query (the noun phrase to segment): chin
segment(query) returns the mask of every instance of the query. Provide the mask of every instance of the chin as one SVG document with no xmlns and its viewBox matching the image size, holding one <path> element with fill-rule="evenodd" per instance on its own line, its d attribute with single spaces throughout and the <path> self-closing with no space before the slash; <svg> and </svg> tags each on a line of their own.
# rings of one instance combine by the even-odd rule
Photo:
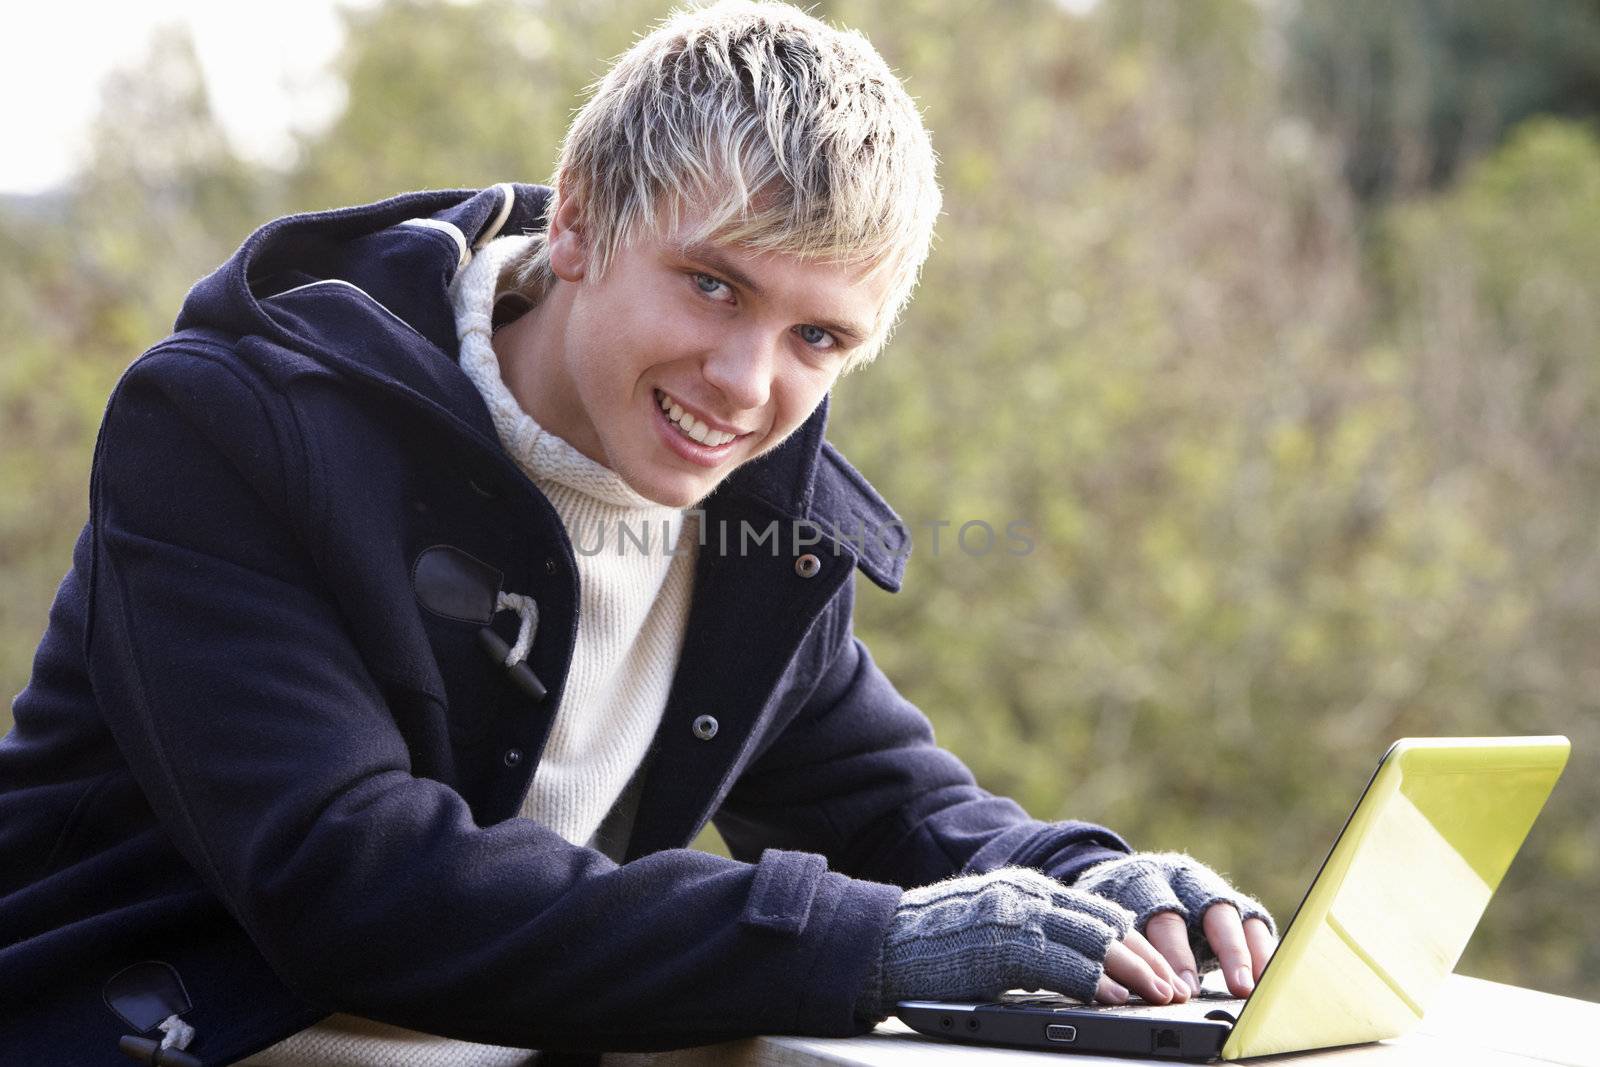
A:
<svg viewBox="0 0 1600 1067">
<path fill-rule="evenodd" d="M 683 495 L 668 493 L 640 492 L 655 503 L 663 506 L 681 509 L 688 508 L 703 497 L 699 495 Z"/>
<path fill-rule="evenodd" d="M 684 485 L 651 483 L 641 484 L 630 479 L 625 479 L 635 492 L 659 505 L 681 509 L 690 507 L 702 500 L 710 493 L 713 486 Z"/>
</svg>

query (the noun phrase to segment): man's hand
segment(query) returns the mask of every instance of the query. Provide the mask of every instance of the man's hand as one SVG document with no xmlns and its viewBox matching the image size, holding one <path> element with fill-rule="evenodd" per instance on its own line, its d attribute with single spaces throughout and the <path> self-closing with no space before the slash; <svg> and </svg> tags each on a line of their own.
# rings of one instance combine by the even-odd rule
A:
<svg viewBox="0 0 1600 1067">
<path fill-rule="evenodd" d="M 1136 855 L 1096 866 L 1070 888 L 1036 870 L 1010 867 L 907 890 L 887 934 L 877 974 L 862 993 L 856 1010 L 864 1017 L 882 1018 L 904 999 L 987 999 L 1012 988 L 1052 990 L 1082 999 L 1121 1005 L 1134 994 L 1153 1004 L 1186 1001 L 1199 990 L 1196 947 L 1202 963 L 1221 963 L 1233 993 L 1247 995 L 1275 945 L 1269 916 L 1253 900 L 1233 893 L 1214 873 L 1186 857 Z M 1186 902 L 1197 902 L 1203 918 L 1188 924 Z"/>
<path fill-rule="evenodd" d="M 1270 915 L 1258 902 L 1232 889 L 1219 875 L 1190 857 L 1178 853 L 1139 854 L 1097 865 L 1079 876 L 1076 886 L 1121 904 L 1135 915 L 1134 926 L 1192 995 L 1199 992 L 1199 973 L 1213 965 L 1221 968 L 1229 990 L 1236 996 L 1248 996 L 1277 945 Z M 1108 957 L 1107 974 L 1117 976 Z"/>
<path fill-rule="evenodd" d="M 1189 993 L 1163 955 L 1146 938 L 1131 929 L 1134 914 L 1110 900 L 1061 883 L 1034 869 L 1004 868 L 983 874 L 961 877 L 907 891 L 885 938 L 877 980 L 864 990 L 857 1007 L 860 1015 L 881 1018 L 901 999 L 987 999 L 1014 988 L 1054 990 L 1084 1000 L 1124 1003 L 1132 992 L 1155 1004 L 1188 999 Z"/>
</svg>

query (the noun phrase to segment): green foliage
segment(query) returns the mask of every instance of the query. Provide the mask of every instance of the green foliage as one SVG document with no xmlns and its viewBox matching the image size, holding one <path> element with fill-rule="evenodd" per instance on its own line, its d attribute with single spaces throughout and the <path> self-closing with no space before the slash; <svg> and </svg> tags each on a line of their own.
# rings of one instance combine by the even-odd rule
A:
<svg viewBox="0 0 1600 1067">
<path fill-rule="evenodd" d="M 1579 118 L 1600 115 L 1600 6 L 1583 0 L 1531 0 L 1510 4 L 1495 0 L 1348 0 L 1342 4 L 1287 0 L 1288 68 L 1296 104 L 1339 139 L 1347 178 L 1359 196 L 1377 201 L 1420 188 L 1437 188 L 1449 182 L 1464 164 L 1492 149 L 1509 129 L 1531 115 L 1550 113 Z"/>
<path fill-rule="evenodd" d="M 1474 666 L 1461 699 L 1496 711 L 1494 722 L 1512 728 L 1569 733 L 1578 755 L 1514 874 L 1524 895 L 1518 908 L 1499 900 L 1474 953 L 1484 961 L 1492 950 L 1510 973 L 1570 973 L 1569 988 L 1592 998 L 1600 954 L 1582 919 L 1556 919 L 1551 912 L 1600 888 L 1600 862 L 1593 847 L 1600 796 L 1594 753 L 1600 750 L 1600 562 L 1594 546 L 1600 524 L 1600 286 L 1595 267 L 1600 240 L 1600 142 L 1591 126 L 1537 118 L 1516 128 L 1503 147 L 1466 173 L 1456 190 L 1394 211 L 1386 228 L 1385 279 L 1393 300 L 1392 331 L 1414 358 L 1408 401 L 1439 472 L 1466 504 L 1464 515 L 1501 559 L 1497 581 L 1483 588 L 1483 612 L 1454 655 Z"/>
<path fill-rule="evenodd" d="M 606 59 L 627 49 L 637 31 L 665 12 L 662 3 L 624 0 L 592 5 L 518 3 L 506 0 L 467 4 L 398 0 L 382 6 L 346 14 L 349 43 L 339 64 L 347 86 L 348 105 L 331 129 L 308 140 L 291 183 L 293 208 L 307 210 L 365 202 L 410 189 L 480 187 L 506 180 L 546 181 L 554 169 L 561 138 L 584 89 L 603 73 Z"/>
<path fill-rule="evenodd" d="M 186 288 L 236 246 L 267 203 L 260 179 L 237 162 L 212 114 L 190 40 L 179 32 L 158 34 L 143 65 L 107 80 L 89 164 L 66 196 L 54 221 L 0 213 L 0 247 L 7 268 L 0 283 L 0 322 L 6 342 L 0 362 L 0 424 L 5 428 L 5 452 L 0 468 L 0 593 L 0 674 L 12 694 L 21 690 L 53 596 L 88 510 L 86 474 L 104 402 L 123 367 L 167 332 Z"/>
<path fill-rule="evenodd" d="M 1592 480 L 1570 462 L 1597 442 L 1588 413 L 1593 359 L 1592 198 L 1585 136 L 1559 124 L 1516 140 L 1429 215 L 1449 234 L 1464 225 L 1496 281 L 1440 307 L 1417 296 L 1467 267 L 1463 254 L 1394 237 L 1376 256 L 1391 268 L 1374 276 L 1328 146 L 1286 122 L 1271 83 L 1228 69 L 1227 48 L 1168 63 L 1177 24 L 1200 16 L 1147 4 L 1136 20 L 1120 7 L 1102 22 L 1032 18 L 1025 46 L 1007 51 L 1007 81 L 964 71 L 997 30 L 986 17 L 940 26 L 938 36 L 977 45 L 923 56 L 917 74 L 945 164 L 949 207 L 922 292 L 884 360 L 838 389 L 834 435 L 919 532 L 906 590 L 892 599 L 864 591 L 859 626 L 884 666 L 985 783 L 1042 815 L 1100 818 L 1147 847 L 1186 847 L 1234 872 L 1283 913 L 1292 908 L 1379 751 L 1396 735 L 1561 731 L 1574 735 L 1580 755 L 1468 960 L 1475 973 L 1592 995 L 1596 958 L 1580 939 L 1552 946 L 1550 913 L 1600 889 L 1600 871 L 1577 843 L 1593 836 L 1593 687 L 1584 664 L 1595 661 Z M 1516 438 L 1482 451 L 1453 450 L 1430 405 L 1450 374 L 1417 334 L 1445 328 L 1452 307 L 1524 309 L 1482 340 L 1482 358 L 1545 382 Z M 948 535 L 968 519 L 1032 521 L 1038 547 L 1028 556 L 964 556 Z M 1495 474 L 1498 453 L 1554 433 L 1569 451 L 1538 458 L 1544 494 Z M 1484 442 L 1481 411 L 1453 424 L 1463 439 Z M 1209 93 L 1208 69 L 1226 71 L 1227 92 Z M 929 521 L 951 522 L 936 556 Z M 1530 337 L 1567 342 L 1526 352 Z M 1567 405 L 1556 423 L 1540 403 Z"/>
<path fill-rule="evenodd" d="M 1483 129 L 1457 185 L 1363 215 L 1345 180 L 1349 129 L 1332 120 L 1323 133 L 1291 116 L 1275 65 L 1286 11 L 1293 44 L 1337 50 L 1374 39 L 1442 55 L 1465 46 L 1451 33 L 1400 39 L 1418 5 L 1261 5 L 1235 0 L 1126 0 L 1077 18 L 1049 0 L 966 6 L 926 0 L 833 0 L 817 10 L 866 31 L 923 104 L 943 161 L 946 212 L 920 295 L 883 358 L 836 389 L 833 436 L 911 522 L 917 545 L 901 595 L 862 592 L 859 628 L 881 663 L 989 788 L 1014 795 L 1037 816 L 1101 819 L 1148 848 L 1185 848 L 1228 871 L 1286 916 L 1379 751 L 1399 735 L 1565 731 L 1577 744 L 1574 764 L 1473 945 L 1468 972 L 1600 999 L 1600 922 L 1584 904 L 1600 891 L 1599 698 L 1600 508 L 1595 254 L 1600 244 L 1600 143 L 1573 121 L 1513 119 L 1555 106 L 1549 91 L 1513 108 L 1469 78 L 1430 80 L 1430 93 Z M 281 175 L 240 166 L 212 118 L 188 42 L 171 35 L 109 89 L 91 166 L 52 218 L 0 211 L 0 323 L 8 342 L 1 358 L 0 680 L 17 692 L 85 512 L 88 461 L 105 396 L 126 362 L 165 331 L 186 287 L 270 213 L 373 200 L 407 188 L 545 179 L 580 91 L 665 5 L 627 0 L 582 5 L 394 2 L 350 16 L 346 111 Z M 1593 7 L 1537 3 L 1579 50 Z M 1503 58 L 1506 85 L 1553 78 Z M 986 554 L 977 528 L 957 540 L 968 520 L 988 522 L 999 538 Z M 1488 6 L 1469 3 L 1446 14 L 1488 21 Z"/>
</svg>

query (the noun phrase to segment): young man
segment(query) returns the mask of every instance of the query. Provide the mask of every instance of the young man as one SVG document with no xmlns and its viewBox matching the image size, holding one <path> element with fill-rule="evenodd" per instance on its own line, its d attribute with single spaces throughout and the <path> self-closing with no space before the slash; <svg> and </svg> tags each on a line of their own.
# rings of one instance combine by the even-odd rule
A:
<svg viewBox="0 0 1600 1067">
<path fill-rule="evenodd" d="M 851 635 L 853 569 L 894 590 L 904 556 L 877 536 L 894 514 L 823 437 L 827 393 L 843 372 L 874 357 L 913 287 L 940 206 L 931 147 L 913 104 L 869 44 L 782 5 L 729 3 L 672 18 L 621 58 L 568 132 L 553 189 L 508 184 L 474 193 L 426 193 L 268 224 L 190 293 L 173 334 L 130 367 L 108 402 L 91 477 L 91 512 L 0 755 L 0 1041 L 9 1062 L 117 1063 L 125 1052 L 150 1063 L 516 1063 L 542 1050 L 661 1049 L 765 1032 L 855 1034 L 907 997 L 978 996 L 1041 986 L 1092 999 L 1186 999 L 1201 963 L 1219 963 L 1244 993 L 1273 947 L 1266 912 L 1186 856 L 1135 854 L 1111 831 L 1084 823 L 1042 823 L 977 787 Z M 684 848 L 714 818 L 734 860 Z M 745 538 L 776 523 L 782 543 Z"/>
</svg>

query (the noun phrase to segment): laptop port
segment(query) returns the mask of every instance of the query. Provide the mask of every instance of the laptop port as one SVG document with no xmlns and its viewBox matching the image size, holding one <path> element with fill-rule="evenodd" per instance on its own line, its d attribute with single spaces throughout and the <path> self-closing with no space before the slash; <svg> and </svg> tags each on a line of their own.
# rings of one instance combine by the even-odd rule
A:
<svg viewBox="0 0 1600 1067">
<path fill-rule="evenodd" d="M 1180 1036 L 1177 1030 L 1169 1028 L 1155 1030 L 1152 1036 L 1152 1051 L 1161 1052 L 1165 1050 L 1178 1050 L 1180 1046 Z"/>
<path fill-rule="evenodd" d="M 1075 1042 L 1077 1035 L 1076 1026 L 1061 1024 L 1051 1024 L 1046 1026 L 1045 1033 L 1046 1039 L 1052 1042 L 1069 1043 Z"/>
</svg>

